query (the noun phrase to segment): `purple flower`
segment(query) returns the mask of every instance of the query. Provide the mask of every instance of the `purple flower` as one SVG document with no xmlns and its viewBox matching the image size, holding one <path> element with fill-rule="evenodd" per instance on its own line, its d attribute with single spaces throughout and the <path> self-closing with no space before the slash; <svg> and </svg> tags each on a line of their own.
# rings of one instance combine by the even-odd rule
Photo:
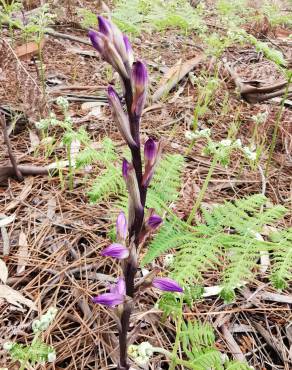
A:
<svg viewBox="0 0 292 370">
<path fill-rule="evenodd" d="M 112 110 L 113 115 L 117 124 L 119 130 L 122 136 L 128 145 L 135 146 L 136 146 L 136 144 L 131 134 L 129 121 L 128 117 L 124 111 L 119 97 L 114 88 L 110 85 L 108 88 L 108 100 Z"/>
<path fill-rule="evenodd" d="M 147 162 L 153 163 L 155 159 L 157 152 L 157 146 L 155 141 L 151 138 L 149 138 L 145 143 L 144 148 L 144 152 L 145 162 L 149 163 Z"/>
<path fill-rule="evenodd" d="M 112 26 L 110 22 L 105 18 L 101 16 L 98 16 L 99 31 L 103 34 L 108 37 L 111 37 L 112 35 Z"/>
<path fill-rule="evenodd" d="M 154 215 L 151 215 L 147 221 L 147 226 L 148 226 L 152 229 L 154 230 L 158 228 L 163 221 L 161 217 L 156 214 L 152 214 Z"/>
<path fill-rule="evenodd" d="M 122 174 L 125 179 L 127 179 L 129 172 L 130 165 L 128 161 L 125 159 L 123 159 L 122 166 Z"/>
<path fill-rule="evenodd" d="M 136 61 L 133 65 L 132 74 L 132 78 L 134 87 L 136 92 L 140 94 L 142 93 L 146 90 L 148 81 L 148 76 L 147 69 L 144 63 L 140 61 Z"/>
<path fill-rule="evenodd" d="M 110 293 L 124 295 L 122 296 L 126 295 L 126 287 L 124 278 L 122 278 L 120 277 L 117 282 L 116 284 L 111 285 L 110 289 Z"/>
<path fill-rule="evenodd" d="M 140 117 L 143 111 L 146 99 L 146 92 L 148 80 L 148 75 L 146 67 L 141 61 L 138 61 L 133 64 L 132 73 L 132 78 L 134 90 L 135 90 L 133 98 L 133 103 L 131 108 L 132 112 L 136 114 L 137 117 Z"/>
<path fill-rule="evenodd" d="M 119 259 L 124 259 L 128 257 L 129 255 L 129 249 L 124 246 L 118 243 L 113 243 L 103 250 L 101 253 L 102 256 L 107 256 Z"/>
<path fill-rule="evenodd" d="M 169 278 L 154 278 L 152 284 L 154 287 L 163 291 L 178 292 L 183 292 L 183 290 L 177 282 Z"/>
<path fill-rule="evenodd" d="M 120 212 L 120 213 L 117 218 L 116 224 L 116 228 L 117 238 L 119 240 L 125 241 L 125 240 L 127 236 L 127 220 L 124 212 Z"/>
<path fill-rule="evenodd" d="M 125 35 L 123 35 L 123 38 L 127 54 L 128 54 L 128 59 L 130 67 L 131 67 L 134 61 L 134 57 L 132 47 L 130 42 L 127 36 Z"/>
<path fill-rule="evenodd" d="M 125 282 L 123 278 L 119 278 L 116 284 L 113 284 L 110 288 L 110 293 L 105 293 L 93 298 L 93 302 L 96 303 L 104 305 L 110 307 L 114 307 L 122 303 L 123 303 L 125 295 L 126 295 L 126 289 Z"/>
<path fill-rule="evenodd" d="M 104 41 L 100 34 L 92 30 L 91 29 L 88 33 L 88 35 L 94 48 L 101 54 L 103 53 L 104 45 Z"/>
<path fill-rule="evenodd" d="M 95 303 L 107 306 L 108 307 L 114 307 L 118 305 L 123 303 L 124 299 L 124 296 L 120 294 L 112 293 L 105 293 L 93 298 L 92 301 Z"/>
</svg>

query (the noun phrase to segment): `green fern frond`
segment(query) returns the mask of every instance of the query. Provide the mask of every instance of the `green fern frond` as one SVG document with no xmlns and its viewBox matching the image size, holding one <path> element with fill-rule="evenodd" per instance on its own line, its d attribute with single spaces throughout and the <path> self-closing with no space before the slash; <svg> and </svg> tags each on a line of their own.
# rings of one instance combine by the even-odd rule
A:
<svg viewBox="0 0 292 370">
<path fill-rule="evenodd" d="M 100 154 L 94 149 L 90 147 L 88 148 L 87 148 L 78 153 L 78 154 L 76 157 L 76 167 L 77 169 L 86 167 L 86 166 L 90 165 L 95 162 L 99 160 L 100 160 Z"/>
<path fill-rule="evenodd" d="M 198 321 L 188 321 L 186 324 L 183 320 L 181 331 L 181 338 L 183 346 L 186 347 L 191 346 L 193 352 L 199 352 L 205 349 L 214 345 L 215 341 L 215 337 L 214 332 L 211 325 L 207 323 L 203 324 Z"/>
<path fill-rule="evenodd" d="M 227 365 L 225 362 L 225 369 L 228 370 L 249 370 L 253 369 L 246 363 L 238 361 L 228 361 Z"/>
<path fill-rule="evenodd" d="M 244 282 L 251 279 L 256 269 L 261 251 L 275 252 L 275 268 L 279 272 L 274 274 L 274 282 L 277 277 L 279 282 L 284 280 L 277 276 L 285 275 L 287 281 L 290 275 L 285 268 L 290 262 L 290 254 L 282 252 L 277 243 L 263 240 L 258 240 L 255 235 L 262 230 L 263 226 L 275 223 L 286 214 L 286 209 L 279 205 L 263 208 L 268 203 L 266 197 L 262 195 L 254 195 L 234 202 L 226 202 L 222 205 L 216 206 L 211 211 L 203 210 L 204 217 L 206 222 L 193 227 L 191 227 L 171 214 L 160 231 L 151 242 L 147 253 L 143 260 L 143 264 L 151 262 L 155 258 L 171 248 L 176 249 L 176 255 L 170 269 L 171 276 L 185 286 L 201 285 L 203 281 L 203 273 L 209 270 L 213 270 L 222 265 L 225 269 L 221 272 L 222 278 L 222 290 L 221 295 L 227 302 L 235 297 L 234 290 Z M 281 260 L 285 257 L 285 263 Z"/>
<path fill-rule="evenodd" d="M 122 177 L 120 169 L 115 167 L 114 165 L 110 165 L 96 180 L 92 188 L 88 194 L 91 202 L 95 202 L 107 199 L 111 196 L 114 195 L 118 196 L 120 193 L 124 193 L 126 191 L 125 188 L 124 180 Z"/>
<path fill-rule="evenodd" d="M 292 278 L 292 228 L 291 228 L 275 233 L 271 234 L 271 240 L 277 244 L 277 246 L 273 254 L 273 264 L 272 269 L 271 280 L 274 286 L 278 289 L 283 289 L 287 287 L 289 282 Z"/>
<path fill-rule="evenodd" d="M 165 208 L 165 206 L 176 200 L 179 194 L 178 190 L 180 189 L 181 185 L 181 175 L 183 167 L 184 161 L 183 155 L 175 154 L 168 154 L 161 160 L 156 170 L 153 178 L 150 185 L 147 196 L 147 204 L 146 204 L 148 208 L 155 208 L 156 212 L 161 214 Z"/>
<path fill-rule="evenodd" d="M 222 364 L 221 356 L 219 351 L 214 348 L 215 341 L 215 337 L 214 332 L 210 324 L 207 323 L 203 324 L 199 322 L 192 322 L 190 321 L 186 323 L 183 320 L 181 330 L 180 337 L 184 353 L 185 353 L 188 358 L 189 362 L 194 369 L 203 370 L 210 368 L 218 369 L 223 369 Z"/>
<path fill-rule="evenodd" d="M 182 242 L 183 238 L 179 229 L 177 225 L 173 222 L 173 218 L 169 220 L 165 220 L 158 233 L 150 243 L 148 247 L 148 250 L 141 263 L 143 267 L 146 263 L 149 263 L 159 256 L 167 251 L 172 248 L 178 248 Z"/>
</svg>

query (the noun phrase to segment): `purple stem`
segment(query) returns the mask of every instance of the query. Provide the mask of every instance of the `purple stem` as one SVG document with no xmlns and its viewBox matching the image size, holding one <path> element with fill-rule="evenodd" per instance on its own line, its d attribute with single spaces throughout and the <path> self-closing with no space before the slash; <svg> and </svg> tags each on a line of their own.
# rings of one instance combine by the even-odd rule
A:
<svg viewBox="0 0 292 370">
<path fill-rule="evenodd" d="M 140 117 L 137 117 L 131 110 L 133 99 L 133 93 L 130 79 L 124 79 L 126 105 L 129 119 L 131 133 L 137 146 L 130 146 L 133 164 L 139 188 L 142 207 L 142 209 L 136 209 L 135 212 L 134 221 L 129 231 L 129 241 L 135 240 L 133 248 L 137 249 L 140 232 L 142 228 L 144 217 L 144 210 L 146 199 L 147 188 L 142 185 L 143 172 L 139 131 Z M 132 308 L 130 304 L 126 302 L 123 307 L 123 311 L 121 317 L 121 329 L 119 332 L 120 360 L 118 370 L 128 370 L 129 368 L 127 350 L 128 343 L 127 334 L 128 333 Z M 135 287 L 135 278 L 137 270 L 137 262 L 135 257 L 136 253 L 130 254 L 129 258 L 125 261 L 124 270 L 124 276 L 126 288 L 126 295 L 132 298 L 134 297 Z"/>
</svg>

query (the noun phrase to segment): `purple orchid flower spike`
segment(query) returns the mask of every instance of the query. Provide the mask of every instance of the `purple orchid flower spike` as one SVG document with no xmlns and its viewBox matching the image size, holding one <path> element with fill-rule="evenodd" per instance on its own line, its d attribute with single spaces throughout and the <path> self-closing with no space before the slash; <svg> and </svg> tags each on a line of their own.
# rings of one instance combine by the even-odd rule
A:
<svg viewBox="0 0 292 370">
<path fill-rule="evenodd" d="M 174 292 L 178 292 L 182 293 L 183 291 L 183 289 L 176 281 L 169 278 L 158 278 L 158 277 L 153 279 L 152 285 L 156 288 L 163 291 Z"/>
<path fill-rule="evenodd" d="M 124 259 L 128 257 L 129 256 L 129 252 L 128 248 L 127 248 L 121 244 L 117 243 L 113 243 L 106 248 L 100 253 L 102 256 L 106 256 L 111 257 L 118 259 Z"/>
<path fill-rule="evenodd" d="M 128 144 L 130 146 L 136 146 L 136 144 L 131 134 L 129 122 L 129 120 L 126 114 L 123 110 L 120 99 L 118 95 L 112 86 L 108 86 L 108 100 L 111 107 L 112 111 L 114 117 L 120 132 L 124 139 Z"/>
<path fill-rule="evenodd" d="M 147 221 L 147 223 L 146 223 L 148 227 L 154 231 L 155 230 L 160 226 L 163 221 L 161 217 L 159 215 L 155 214 L 154 214 L 152 215 L 151 215 Z"/>
<path fill-rule="evenodd" d="M 135 92 L 134 93 L 132 108 L 131 107 L 132 111 L 133 114 L 134 112 L 137 117 L 141 117 L 142 112 L 145 104 L 148 80 L 148 76 L 147 69 L 144 63 L 140 61 L 138 61 L 133 64 L 132 73 L 132 79 Z"/>
<path fill-rule="evenodd" d="M 127 220 L 124 212 L 120 212 L 120 213 L 117 218 L 116 224 L 116 228 L 117 240 L 120 241 L 125 241 L 127 237 L 127 231 L 128 227 L 127 224 Z"/>
</svg>

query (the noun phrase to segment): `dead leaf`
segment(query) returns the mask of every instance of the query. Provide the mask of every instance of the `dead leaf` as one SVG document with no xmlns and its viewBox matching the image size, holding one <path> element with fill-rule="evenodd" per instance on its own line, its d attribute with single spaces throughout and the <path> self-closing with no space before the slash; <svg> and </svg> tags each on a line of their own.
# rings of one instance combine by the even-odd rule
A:
<svg viewBox="0 0 292 370">
<path fill-rule="evenodd" d="M 172 88 L 176 86 L 181 80 L 184 77 L 198 64 L 203 61 L 204 57 L 204 53 L 199 53 L 196 57 L 184 62 L 180 60 L 172 67 L 167 71 L 158 84 L 158 88 L 155 92 L 152 97 L 152 102 L 156 102 L 162 97 L 168 94 Z"/>
<path fill-rule="evenodd" d="M 54 197 L 50 197 L 52 198 L 49 198 L 48 203 L 47 216 L 50 220 L 54 220 L 53 219 L 55 215 L 56 205 L 56 198 Z"/>
<path fill-rule="evenodd" d="M 16 47 L 15 51 L 16 55 L 20 58 L 25 57 L 25 59 L 29 59 L 34 55 L 38 54 L 38 45 L 34 42 L 28 42 L 18 47 Z M 40 48 L 42 49 L 46 40 L 43 39 L 40 44 Z"/>
<path fill-rule="evenodd" d="M 7 300 L 7 302 L 20 308 L 22 308 L 21 304 L 25 305 L 33 310 L 37 311 L 37 308 L 35 304 L 32 300 L 25 298 L 21 293 L 6 285 L 0 285 L 0 298 L 3 298 Z"/>
<path fill-rule="evenodd" d="M 12 216 L 7 216 L 7 218 L 4 214 L 2 218 L 2 213 L 0 216 L 0 227 L 3 227 L 14 221 L 16 216 L 15 214 L 10 215 Z"/>
<path fill-rule="evenodd" d="M 8 276 L 8 271 L 7 267 L 5 263 L 1 258 L 0 261 L 0 281 L 1 279 L 3 283 L 6 284 L 6 283 Z"/>
<path fill-rule="evenodd" d="M 38 136 L 35 131 L 29 130 L 29 134 L 31 145 L 31 150 L 33 151 L 39 146 L 40 142 L 40 140 Z"/>
<path fill-rule="evenodd" d="M 18 275 L 25 271 L 25 270 L 29 256 L 28 246 L 26 234 L 25 233 L 21 231 L 20 235 L 19 236 L 19 248 L 17 256 L 18 257 L 17 268 L 17 275 Z"/>
<path fill-rule="evenodd" d="M 17 198 L 10 203 L 9 203 L 5 209 L 5 211 L 9 211 L 16 208 L 20 202 L 25 200 L 30 193 L 31 191 L 34 180 L 33 177 L 28 177 L 30 178 L 26 178 L 25 181 L 22 192 L 20 194 Z"/>
</svg>

